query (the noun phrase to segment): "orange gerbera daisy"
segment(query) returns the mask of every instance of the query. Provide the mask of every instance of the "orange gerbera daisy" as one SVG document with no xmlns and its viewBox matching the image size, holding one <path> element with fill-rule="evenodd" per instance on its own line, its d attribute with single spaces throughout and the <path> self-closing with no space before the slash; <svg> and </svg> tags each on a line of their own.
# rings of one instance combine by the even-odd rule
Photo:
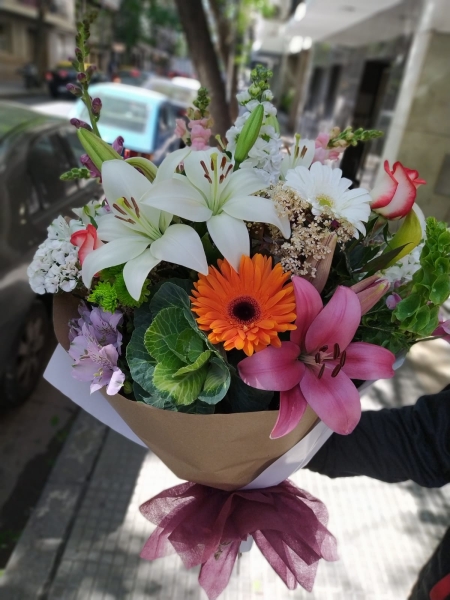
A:
<svg viewBox="0 0 450 600">
<path fill-rule="evenodd" d="M 272 258 L 257 254 L 253 258 L 242 256 L 238 274 L 226 260 L 218 260 L 219 269 L 210 266 L 208 276 L 200 275 L 193 291 L 192 310 L 198 315 L 196 319 L 201 330 L 210 331 L 208 338 L 214 345 L 222 341 L 225 350 L 237 349 L 242 350 L 249 356 L 269 345 L 280 347 L 281 343 L 277 333 L 296 329 L 296 325 L 292 323 L 296 319 L 294 290 L 291 282 L 285 284 L 291 273 L 284 273 L 279 263 L 272 270 Z"/>
</svg>

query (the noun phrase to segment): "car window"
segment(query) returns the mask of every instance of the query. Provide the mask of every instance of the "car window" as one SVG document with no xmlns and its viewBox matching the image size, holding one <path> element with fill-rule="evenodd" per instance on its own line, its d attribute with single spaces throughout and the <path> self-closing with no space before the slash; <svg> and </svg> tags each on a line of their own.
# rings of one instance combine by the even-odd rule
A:
<svg viewBox="0 0 450 600">
<path fill-rule="evenodd" d="M 101 124 L 135 132 L 141 133 L 145 131 L 149 117 L 149 109 L 148 105 L 142 102 L 137 102 L 130 99 L 125 100 L 102 95 Z M 84 106 L 80 118 L 89 123 L 89 116 Z"/>
<path fill-rule="evenodd" d="M 76 130 L 72 128 L 72 129 L 61 132 L 61 136 L 64 142 L 68 145 L 70 157 L 76 161 L 72 166 L 76 166 L 81 167 L 83 166 L 80 160 L 81 156 L 86 153 L 77 135 Z"/>
<path fill-rule="evenodd" d="M 50 134 L 46 135 L 42 135 L 33 142 L 29 150 L 28 157 L 28 172 L 36 189 L 42 208 L 46 209 L 51 207 L 54 204 L 65 199 L 77 191 L 77 184 L 73 181 L 60 181 L 60 174 L 71 168 L 71 166 L 56 134 Z"/>
<path fill-rule="evenodd" d="M 164 134 L 168 131 L 170 123 L 169 122 L 169 117 L 168 110 L 166 105 L 162 105 L 160 108 L 159 113 L 159 132 Z"/>
</svg>

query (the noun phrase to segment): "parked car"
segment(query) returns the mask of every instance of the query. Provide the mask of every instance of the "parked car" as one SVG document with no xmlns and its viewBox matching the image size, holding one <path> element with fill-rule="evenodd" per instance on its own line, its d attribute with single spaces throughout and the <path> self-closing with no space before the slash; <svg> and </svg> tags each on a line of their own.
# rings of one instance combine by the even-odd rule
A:
<svg viewBox="0 0 450 600">
<path fill-rule="evenodd" d="M 147 71 L 143 71 L 138 69 L 134 67 L 120 67 L 111 80 L 115 83 L 121 83 L 134 86 L 141 87 L 148 79 L 151 74 Z"/>
<path fill-rule="evenodd" d="M 74 97 L 67 90 L 66 86 L 70 83 L 75 84 L 77 79 L 77 72 L 70 61 L 62 61 L 57 64 L 53 70 L 47 71 L 45 77 L 51 97 L 56 98 L 63 96 Z M 91 80 L 93 84 L 107 81 L 107 78 L 105 74 L 99 71 L 95 71 Z"/>
<path fill-rule="evenodd" d="M 107 83 L 90 86 L 89 91 L 91 97 L 99 97 L 102 102 L 101 116 L 98 124 L 100 133 L 104 140 L 111 144 L 120 135 L 125 139 L 124 157 L 141 156 L 148 158 L 158 165 L 168 153 L 179 147 L 180 140 L 174 135 L 176 114 L 177 108 L 163 95 L 152 91 L 123 84 Z M 89 122 L 87 110 L 83 102 L 78 100 L 70 116 Z"/>
<path fill-rule="evenodd" d="M 44 350 L 51 333 L 50 315 L 51 297 L 34 295 L 28 283 L 27 268 L 39 244 L 46 238 L 48 225 L 60 214 L 68 214 L 71 207 L 81 207 L 100 193 L 100 187 L 95 180 L 61 181 L 59 177 L 61 173 L 79 164 L 79 156 L 84 152 L 76 135 L 76 130 L 64 120 L 39 114 L 19 104 L 0 102 L 0 329 L 1 333 L 0 356 L 0 406 L 11 407 L 20 404 L 29 396 L 38 382 L 46 357 Z"/>
<path fill-rule="evenodd" d="M 201 85 L 198 80 L 185 77 L 173 77 L 172 79 L 155 76 L 150 76 L 143 85 L 144 88 L 158 92 L 168 97 L 173 105 L 177 107 L 180 117 L 190 105 L 191 106 L 197 95 L 198 90 Z"/>
</svg>

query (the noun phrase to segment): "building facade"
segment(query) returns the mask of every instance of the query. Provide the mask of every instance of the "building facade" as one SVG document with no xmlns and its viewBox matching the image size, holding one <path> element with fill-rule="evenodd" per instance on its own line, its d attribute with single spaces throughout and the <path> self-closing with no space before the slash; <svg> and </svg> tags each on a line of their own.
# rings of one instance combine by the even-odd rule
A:
<svg viewBox="0 0 450 600">
<path fill-rule="evenodd" d="M 0 78 L 4 81 L 10 81 L 18 77 L 17 70 L 26 64 L 34 62 L 36 55 L 38 8 L 39 0 L 0 0 Z M 75 30 L 74 0 L 51 0 L 45 18 L 45 23 L 47 44 L 46 53 L 49 67 L 62 60 L 67 60 L 68 56 L 73 55 Z"/>
</svg>

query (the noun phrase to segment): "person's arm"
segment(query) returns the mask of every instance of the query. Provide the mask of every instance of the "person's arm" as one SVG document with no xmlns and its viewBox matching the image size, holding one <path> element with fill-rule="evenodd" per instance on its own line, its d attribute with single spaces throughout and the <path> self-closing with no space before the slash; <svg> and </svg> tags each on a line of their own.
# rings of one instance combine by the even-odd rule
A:
<svg viewBox="0 0 450 600">
<path fill-rule="evenodd" d="M 386 482 L 393 483 L 411 480 L 425 487 L 440 487 L 450 482 L 450 389 L 437 394 L 420 397 L 416 404 L 397 409 L 386 409 L 364 412 L 358 425 L 352 433 L 346 436 L 334 434 L 313 458 L 305 468 L 326 475 L 331 478 L 364 475 Z"/>
</svg>

